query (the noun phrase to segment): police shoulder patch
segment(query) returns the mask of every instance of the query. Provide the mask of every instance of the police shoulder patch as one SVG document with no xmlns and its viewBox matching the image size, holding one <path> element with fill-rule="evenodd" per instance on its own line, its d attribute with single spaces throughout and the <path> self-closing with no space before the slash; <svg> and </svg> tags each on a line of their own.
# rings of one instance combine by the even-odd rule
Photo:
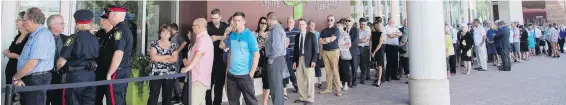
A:
<svg viewBox="0 0 566 105">
<path fill-rule="evenodd" d="M 67 39 L 64 45 L 65 46 L 69 46 L 73 43 L 73 39 L 74 38 L 71 37 L 67 38 Z"/>
<path fill-rule="evenodd" d="M 114 34 L 114 39 L 116 40 L 120 40 L 121 38 L 121 31 L 116 31 Z"/>
</svg>

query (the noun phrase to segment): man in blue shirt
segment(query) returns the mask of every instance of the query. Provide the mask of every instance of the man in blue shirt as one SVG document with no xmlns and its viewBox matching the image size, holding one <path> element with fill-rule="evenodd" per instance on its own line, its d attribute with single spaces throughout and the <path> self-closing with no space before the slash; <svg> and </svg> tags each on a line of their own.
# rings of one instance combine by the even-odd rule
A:
<svg viewBox="0 0 566 105">
<path fill-rule="evenodd" d="M 292 53 L 294 49 L 293 48 L 295 42 L 294 40 L 296 35 L 300 33 L 300 31 L 299 29 L 295 27 L 295 21 L 293 17 L 288 17 L 287 20 L 287 28 L 285 28 L 285 32 L 289 40 L 289 46 L 287 46 L 287 51 L 286 60 L 289 72 L 289 77 L 284 79 L 284 85 L 287 85 L 291 80 L 293 86 L 296 90 L 293 92 L 297 93 L 298 91 L 296 76 L 294 72 L 294 70 L 292 66 L 292 61 L 293 57 Z M 286 91 L 286 89 L 283 90 Z"/>
<path fill-rule="evenodd" d="M 559 38 L 560 38 L 558 41 L 559 47 L 560 47 L 559 49 L 561 53 L 564 53 L 564 45 L 566 37 L 566 30 L 564 26 L 560 26 L 559 29 L 559 36 L 560 34 Z"/>
<path fill-rule="evenodd" d="M 12 79 L 12 83 L 16 86 L 25 86 L 46 85 L 50 84 L 52 78 L 51 71 L 54 67 L 54 60 L 56 48 L 55 44 L 56 44 L 52 33 L 43 25 L 45 20 L 45 16 L 40 9 L 36 7 L 32 7 L 27 10 L 24 16 L 24 24 L 25 28 L 28 32 L 32 32 L 29 37 L 28 41 L 23 49 L 18 61 L 17 68 L 18 72 L 14 75 Z M 24 105 L 44 105 L 46 102 L 46 90 L 40 90 L 36 91 L 23 92 L 21 93 L 22 97 L 21 104 Z"/>
<path fill-rule="evenodd" d="M 233 21 L 237 31 L 230 34 L 228 39 L 230 44 L 228 46 L 230 49 L 228 55 L 226 87 L 228 100 L 230 105 L 240 105 L 240 95 L 243 94 L 246 105 L 258 105 L 257 97 L 256 99 L 255 94 L 255 89 L 253 83 L 253 77 L 257 67 L 259 60 L 260 55 L 259 53 L 259 49 L 257 45 L 257 41 L 255 36 L 249 29 L 245 28 L 245 16 L 243 12 L 236 12 L 233 16 Z"/>
<path fill-rule="evenodd" d="M 328 17 L 327 15 L 327 20 L 328 28 L 322 30 L 320 34 L 319 43 L 322 44 L 322 53 L 320 53 L 323 59 L 324 64 L 326 73 L 326 81 L 327 89 L 318 93 L 322 93 L 320 94 L 328 93 L 332 92 L 333 89 L 336 89 L 338 97 L 339 96 L 341 96 L 341 89 L 342 85 L 340 79 L 338 71 L 338 67 L 339 51 L 338 42 L 340 34 L 340 32 L 338 28 L 334 26 L 335 24 L 335 18 L 333 15 L 329 15 Z"/>
</svg>

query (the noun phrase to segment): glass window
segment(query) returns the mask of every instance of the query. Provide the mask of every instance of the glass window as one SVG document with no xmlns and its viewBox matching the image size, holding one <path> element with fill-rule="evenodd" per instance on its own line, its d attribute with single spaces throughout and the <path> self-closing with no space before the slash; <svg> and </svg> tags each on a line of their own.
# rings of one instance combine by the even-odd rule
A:
<svg viewBox="0 0 566 105">
<path fill-rule="evenodd" d="M 25 11 L 30 8 L 32 7 L 36 7 L 40 8 L 46 17 L 46 18 L 51 15 L 56 14 L 60 14 L 61 2 L 62 1 L 20 1 L 19 4 L 19 11 Z"/>
<path fill-rule="evenodd" d="M 145 22 L 146 26 L 146 42 L 145 47 L 148 52 L 150 49 L 151 42 L 158 40 L 159 33 L 158 32 L 160 25 L 165 24 L 176 23 L 176 18 L 177 18 L 176 14 L 177 10 L 176 7 L 178 2 L 174 1 L 147 1 L 147 6 L 146 4 L 147 10 L 147 14 Z"/>
</svg>

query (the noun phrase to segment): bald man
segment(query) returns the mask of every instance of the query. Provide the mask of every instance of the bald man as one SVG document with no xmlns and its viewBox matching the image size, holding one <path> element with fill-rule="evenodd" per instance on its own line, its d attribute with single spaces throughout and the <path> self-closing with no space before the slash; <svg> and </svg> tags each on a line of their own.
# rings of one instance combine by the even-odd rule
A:
<svg viewBox="0 0 566 105">
<path fill-rule="evenodd" d="M 108 19 L 110 23 L 114 28 L 109 33 L 113 42 L 114 50 L 111 62 L 106 77 L 107 80 L 112 80 L 117 79 L 128 78 L 130 74 L 131 68 L 130 63 L 133 45 L 133 41 L 134 39 L 130 29 L 128 23 L 124 21 L 126 15 L 127 9 L 124 7 L 116 5 L 108 7 L 109 13 Z M 107 99 L 107 105 L 125 105 L 125 99 L 127 86 L 127 83 L 120 84 L 109 84 L 110 89 L 108 94 L 111 95 L 110 99 Z"/>
<path fill-rule="evenodd" d="M 206 92 L 211 86 L 211 76 L 213 64 L 214 54 L 214 48 L 212 39 L 209 35 L 207 31 L 207 21 L 203 18 L 199 18 L 194 20 L 193 24 L 192 29 L 195 34 L 192 35 L 191 38 L 193 40 L 194 44 L 189 45 L 190 50 L 188 54 L 187 59 L 184 60 L 185 66 L 181 71 L 181 73 L 185 73 L 192 70 L 191 75 L 192 75 L 191 92 L 192 97 L 191 98 L 191 105 L 205 105 L 206 103 L 205 98 Z M 189 105 L 187 99 L 188 99 L 187 94 L 189 85 L 185 83 L 183 91 L 184 93 L 182 99 L 184 99 L 183 103 L 186 105 Z"/>
</svg>

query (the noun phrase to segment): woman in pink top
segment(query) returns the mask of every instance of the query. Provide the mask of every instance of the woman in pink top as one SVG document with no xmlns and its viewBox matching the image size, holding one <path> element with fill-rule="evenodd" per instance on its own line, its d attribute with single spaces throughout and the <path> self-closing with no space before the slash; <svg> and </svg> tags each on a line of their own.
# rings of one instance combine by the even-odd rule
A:
<svg viewBox="0 0 566 105">
<path fill-rule="evenodd" d="M 181 73 L 185 73 L 191 71 L 192 80 L 191 82 L 192 86 L 192 90 L 191 105 L 205 105 L 206 103 L 205 98 L 206 90 L 210 89 L 212 68 L 214 55 L 213 43 L 211 37 L 207 34 L 206 25 L 206 20 L 203 18 L 197 18 L 193 23 L 192 29 L 195 34 L 191 36 L 190 40 L 192 44 L 188 46 L 190 50 L 189 50 L 187 59 L 183 61 L 186 67 L 181 70 Z M 183 93 L 183 104 L 188 105 L 187 96 L 188 83 L 184 86 Z"/>
</svg>

